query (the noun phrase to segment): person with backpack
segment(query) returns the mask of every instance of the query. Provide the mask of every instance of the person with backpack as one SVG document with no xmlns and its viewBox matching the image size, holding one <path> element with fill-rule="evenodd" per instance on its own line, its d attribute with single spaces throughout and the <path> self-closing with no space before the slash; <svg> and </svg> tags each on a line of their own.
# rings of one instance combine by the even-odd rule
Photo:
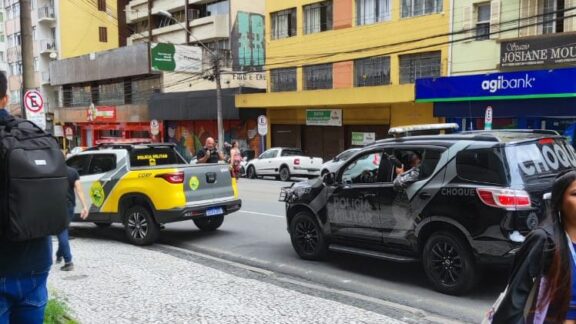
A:
<svg viewBox="0 0 576 324">
<path fill-rule="evenodd" d="M 67 166 L 67 176 L 69 183 L 67 199 L 68 216 L 70 221 L 72 221 L 76 204 L 75 195 L 77 195 L 83 207 L 80 216 L 82 219 L 86 219 L 88 215 L 88 209 L 80 181 L 80 177 L 77 170 L 71 167 Z M 69 230 L 67 228 L 57 236 L 58 240 L 58 249 L 56 255 L 56 263 L 61 263 L 64 259 L 64 265 L 59 269 L 63 271 L 72 271 L 74 267 L 72 260 L 72 256 L 69 241 Z"/>
<path fill-rule="evenodd" d="M 48 299 L 47 280 L 52 263 L 52 251 L 51 236 L 60 232 L 68 225 L 65 211 L 66 183 L 64 158 L 54 137 L 44 131 L 31 122 L 13 117 L 5 110 L 8 101 L 6 76 L 0 72 L 0 323 L 43 323 L 45 310 Z"/>
</svg>

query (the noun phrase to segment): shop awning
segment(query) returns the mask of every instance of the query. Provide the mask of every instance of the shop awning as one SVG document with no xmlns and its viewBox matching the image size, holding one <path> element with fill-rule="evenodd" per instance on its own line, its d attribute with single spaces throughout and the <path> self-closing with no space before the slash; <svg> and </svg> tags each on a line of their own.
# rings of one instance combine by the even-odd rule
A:
<svg viewBox="0 0 576 324">
<path fill-rule="evenodd" d="M 149 102 L 150 119 L 165 120 L 213 120 L 217 119 L 216 101 L 216 90 L 205 90 L 203 91 L 197 91 L 153 94 Z M 235 95 L 243 93 L 253 93 L 264 92 L 266 90 L 250 88 L 222 89 L 222 107 L 223 119 L 240 119 L 240 112 L 235 105 Z"/>
<path fill-rule="evenodd" d="M 434 116 L 439 117 L 464 118 L 484 118 L 486 109 L 489 106 L 493 108 L 493 118 L 500 118 L 527 117 L 559 117 L 576 116 L 576 98 L 551 98 L 548 99 L 510 100 L 463 101 L 459 102 L 438 102 L 434 103 Z"/>
</svg>

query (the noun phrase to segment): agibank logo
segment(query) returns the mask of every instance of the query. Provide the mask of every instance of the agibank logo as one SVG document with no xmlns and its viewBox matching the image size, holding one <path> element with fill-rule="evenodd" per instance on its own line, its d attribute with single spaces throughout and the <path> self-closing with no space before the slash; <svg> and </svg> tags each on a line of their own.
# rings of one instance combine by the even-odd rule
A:
<svg viewBox="0 0 576 324">
<path fill-rule="evenodd" d="M 500 90 L 515 89 L 531 89 L 537 78 L 530 77 L 527 73 L 524 78 L 507 79 L 503 76 L 498 76 L 497 79 L 483 80 L 481 84 L 482 90 L 488 91 L 491 93 L 495 93 Z"/>
</svg>

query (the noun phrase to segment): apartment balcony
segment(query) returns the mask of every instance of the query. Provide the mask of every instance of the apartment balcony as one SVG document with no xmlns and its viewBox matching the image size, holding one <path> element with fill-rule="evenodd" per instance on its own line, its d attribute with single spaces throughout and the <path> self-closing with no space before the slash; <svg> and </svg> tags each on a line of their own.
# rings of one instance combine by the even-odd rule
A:
<svg viewBox="0 0 576 324">
<path fill-rule="evenodd" d="M 55 40 L 51 39 L 40 40 L 40 54 L 47 54 L 56 53 L 57 51 L 56 44 Z"/>
<path fill-rule="evenodd" d="M 44 22 L 48 23 L 55 22 L 56 18 L 55 11 L 53 6 L 49 5 L 50 6 L 46 6 L 38 8 L 38 22 L 40 23 Z"/>
<path fill-rule="evenodd" d="M 129 24 L 136 22 L 136 21 L 147 20 L 148 8 L 148 0 L 131 0 L 127 5 L 125 10 L 126 14 L 126 22 Z M 158 13 L 158 11 L 162 10 L 171 12 L 184 9 L 184 1 L 178 0 L 154 0 L 153 4 L 152 13 L 154 15 Z"/>
</svg>

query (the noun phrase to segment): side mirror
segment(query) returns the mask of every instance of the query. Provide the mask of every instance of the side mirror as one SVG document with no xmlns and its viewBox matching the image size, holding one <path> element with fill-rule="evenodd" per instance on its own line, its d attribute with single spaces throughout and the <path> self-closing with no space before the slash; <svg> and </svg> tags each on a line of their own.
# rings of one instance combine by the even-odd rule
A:
<svg viewBox="0 0 576 324">
<path fill-rule="evenodd" d="M 331 172 L 328 173 L 323 176 L 323 181 L 325 184 L 330 186 L 335 184 L 335 174 Z"/>
</svg>

